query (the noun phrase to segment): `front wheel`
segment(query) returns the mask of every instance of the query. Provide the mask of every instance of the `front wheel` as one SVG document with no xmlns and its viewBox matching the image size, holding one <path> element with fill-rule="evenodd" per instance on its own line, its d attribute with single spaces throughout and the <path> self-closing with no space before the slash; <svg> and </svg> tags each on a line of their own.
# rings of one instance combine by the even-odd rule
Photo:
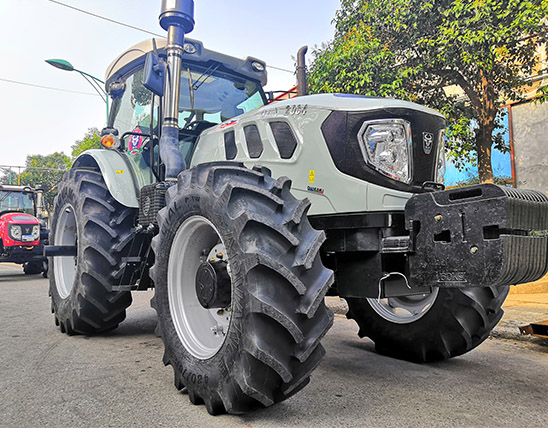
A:
<svg viewBox="0 0 548 428">
<path fill-rule="evenodd" d="M 29 275 L 39 274 L 45 271 L 44 266 L 44 262 L 40 261 L 41 262 L 26 262 L 23 264 L 23 268 L 24 274 Z"/>
<path fill-rule="evenodd" d="M 503 315 L 502 305 L 508 293 L 509 286 L 456 289 L 446 288 L 442 289 L 434 288 L 431 294 L 384 299 L 366 298 L 347 298 L 349 309 L 347 317 L 356 321 L 359 327 L 359 337 L 370 337 L 375 343 L 376 351 L 384 355 L 416 362 L 429 362 L 442 360 L 463 354 L 473 349 L 484 341 Z"/>
<path fill-rule="evenodd" d="M 204 403 L 209 413 L 241 413 L 258 406 L 268 406 L 283 400 L 297 392 L 307 384 L 311 373 L 319 363 L 325 352 L 319 341 L 332 325 L 333 315 L 325 306 L 323 298 L 333 280 L 332 272 L 324 268 L 319 257 L 319 249 L 324 239 L 324 233 L 312 229 L 306 216 L 309 201 L 297 201 L 290 193 L 288 179 L 272 180 L 267 170 L 249 170 L 238 164 L 212 164 L 199 166 L 179 174 L 178 183 L 166 192 L 166 207 L 158 213 L 160 232 L 152 241 L 156 262 L 151 270 L 156 292 L 151 303 L 158 313 L 159 331 L 165 346 L 164 363 L 173 366 L 176 388 L 187 392 L 193 404 Z"/>
</svg>

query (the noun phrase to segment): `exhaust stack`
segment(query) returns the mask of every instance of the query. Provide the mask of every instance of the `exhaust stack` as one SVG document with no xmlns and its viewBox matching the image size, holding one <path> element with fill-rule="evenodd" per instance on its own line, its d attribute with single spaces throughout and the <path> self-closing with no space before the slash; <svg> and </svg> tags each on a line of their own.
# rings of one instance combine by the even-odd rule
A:
<svg viewBox="0 0 548 428">
<path fill-rule="evenodd" d="M 297 55 L 297 76 L 298 92 L 297 96 L 308 95 L 308 88 L 306 72 L 306 67 L 305 56 L 308 50 L 308 46 L 304 46 L 299 49 Z"/>
<path fill-rule="evenodd" d="M 179 133 L 178 120 L 179 92 L 182 57 L 184 50 L 184 40 L 185 34 L 190 33 L 194 27 L 194 0 L 162 0 L 162 6 L 159 21 L 161 27 L 168 32 L 166 49 L 167 57 L 167 77 L 165 81 L 163 110 L 164 116 L 160 141 L 160 156 L 166 167 L 166 179 L 175 179 L 180 172 L 187 167 L 179 150 L 178 131 Z"/>
</svg>

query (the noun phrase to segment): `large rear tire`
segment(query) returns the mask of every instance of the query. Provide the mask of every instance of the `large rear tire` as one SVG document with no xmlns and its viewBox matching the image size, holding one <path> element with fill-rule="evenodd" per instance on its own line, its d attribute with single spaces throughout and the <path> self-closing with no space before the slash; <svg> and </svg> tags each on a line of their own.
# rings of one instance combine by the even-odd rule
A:
<svg viewBox="0 0 548 428">
<path fill-rule="evenodd" d="M 110 194 L 100 173 L 92 170 L 73 169 L 66 173 L 61 181 L 55 203 L 50 242 L 54 245 L 76 246 L 77 253 L 75 257 L 56 257 L 49 261 L 50 294 L 55 321 L 63 333 L 89 335 L 114 329 L 125 319 L 125 310 L 132 302 L 130 291 L 112 291 L 112 286 L 119 285 L 122 257 L 128 252 L 131 241 L 136 214 L 136 210 L 119 204 Z"/>
<path fill-rule="evenodd" d="M 370 337 L 375 343 L 376 351 L 381 354 L 415 362 L 430 362 L 442 360 L 461 355 L 471 350 L 483 342 L 502 317 L 503 311 L 501 307 L 508 293 L 509 286 L 496 287 L 457 289 L 434 289 L 433 294 L 412 298 L 376 299 L 346 298 L 349 308 L 347 318 L 355 320 L 359 327 L 359 337 Z"/>
<path fill-rule="evenodd" d="M 319 251 L 325 233 L 312 229 L 306 216 L 310 204 L 308 200 L 298 201 L 290 194 L 290 182 L 285 178 L 273 180 L 266 169 L 249 170 L 238 164 L 219 163 L 198 166 L 179 175 L 177 185 L 171 186 L 166 195 L 166 207 L 158 213 L 160 232 L 152 241 L 156 262 L 151 270 L 156 292 L 151 304 L 158 313 L 159 331 L 165 346 L 164 363 L 173 367 L 176 388 L 188 393 L 193 404 L 204 404 L 210 414 L 241 413 L 259 406 L 268 406 L 286 399 L 304 387 L 325 353 L 320 341 L 333 323 L 333 313 L 324 305 L 324 296 L 333 279 L 333 273 L 322 266 Z M 199 276 L 208 272 L 200 266 L 212 259 L 225 261 L 230 283 L 214 291 L 210 286 L 207 296 L 225 295 L 224 301 L 207 310 L 201 303 L 198 290 L 207 290 L 211 283 Z"/>
</svg>

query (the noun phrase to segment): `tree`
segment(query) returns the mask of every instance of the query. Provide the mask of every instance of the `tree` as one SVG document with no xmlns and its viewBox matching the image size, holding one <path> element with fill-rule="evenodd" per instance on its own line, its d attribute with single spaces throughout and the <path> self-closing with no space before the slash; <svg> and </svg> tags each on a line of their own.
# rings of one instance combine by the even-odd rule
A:
<svg viewBox="0 0 548 428">
<path fill-rule="evenodd" d="M 73 160 L 79 155 L 86 150 L 93 149 L 97 149 L 102 148 L 100 141 L 101 137 L 100 132 L 97 127 L 89 128 L 82 140 L 77 140 L 74 145 L 71 146 L 72 150 L 71 155 Z"/>
<path fill-rule="evenodd" d="M 57 152 L 50 155 L 28 155 L 26 161 L 26 167 L 24 171 L 21 175 L 21 184 L 32 186 L 42 185 L 45 189 L 44 196 L 48 203 L 52 206 L 54 198 L 57 193 L 57 185 L 60 181 L 65 171 L 70 168 L 70 158 L 62 153 Z"/>
<path fill-rule="evenodd" d="M 341 8 L 335 16 L 336 31 L 334 41 L 315 50 L 310 76 L 310 87 L 313 92 L 343 92 L 379 96 L 391 96 L 424 104 L 442 111 L 448 119 L 448 143 L 449 153 L 461 167 L 465 161 L 477 161 L 480 181 L 492 182 L 491 150 L 493 146 L 503 151 L 508 150 L 502 139 L 502 125 L 497 113 L 500 107 L 509 100 L 523 99 L 523 86 L 531 82 L 526 78 L 535 73 L 539 63 L 538 49 L 547 39 L 548 0 L 341 0 Z M 446 90 L 451 85 L 455 85 L 466 95 L 464 102 Z"/>
</svg>

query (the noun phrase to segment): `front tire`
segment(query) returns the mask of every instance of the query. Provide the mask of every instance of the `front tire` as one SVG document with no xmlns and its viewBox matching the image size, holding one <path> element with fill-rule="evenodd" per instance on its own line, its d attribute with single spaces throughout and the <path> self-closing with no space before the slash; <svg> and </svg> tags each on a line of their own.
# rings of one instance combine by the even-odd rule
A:
<svg viewBox="0 0 548 428">
<path fill-rule="evenodd" d="M 324 268 L 319 257 L 319 249 L 324 239 L 324 233 L 312 229 L 306 216 L 309 201 L 297 201 L 290 193 L 290 182 L 286 179 L 272 180 L 267 170 L 248 170 L 240 164 L 212 164 L 198 166 L 179 175 L 177 185 L 172 186 L 166 194 L 166 206 L 158 215 L 160 230 L 152 244 L 155 255 L 155 264 L 151 270 L 156 292 L 151 303 L 158 313 L 160 334 L 165 346 L 164 363 L 173 367 L 176 388 L 188 393 L 192 404 L 205 404 L 209 414 L 241 413 L 259 406 L 265 407 L 284 400 L 304 387 L 325 353 L 320 341 L 333 323 L 333 313 L 326 308 L 323 298 L 333 279 L 332 272 Z M 225 261 L 230 283 L 227 298 L 207 310 L 201 303 L 196 286 L 208 289 L 196 278 L 201 266 L 209 259 Z M 225 294 L 219 285 L 218 294 Z"/>
<path fill-rule="evenodd" d="M 44 263 L 42 262 L 26 262 L 23 264 L 23 268 L 24 274 L 28 275 L 32 275 L 39 274 L 43 272 L 44 272 Z"/>
<path fill-rule="evenodd" d="M 70 256 L 56 257 L 49 261 L 50 294 L 55 321 L 63 333 L 89 335 L 114 329 L 125 319 L 125 310 L 132 302 L 130 291 L 112 291 L 112 287 L 119 284 L 122 258 L 128 251 L 131 243 L 136 210 L 119 204 L 110 194 L 100 173 L 92 170 L 73 169 L 65 174 L 56 197 L 50 241 L 53 245 L 76 246 L 77 253 L 75 257 Z"/>
<path fill-rule="evenodd" d="M 469 288 L 461 289 L 454 288 L 434 289 L 433 293 L 420 298 L 403 298 L 388 299 L 346 298 L 349 308 L 347 318 L 355 320 L 359 327 L 359 337 L 370 337 L 375 343 L 376 351 L 381 354 L 415 362 L 430 362 L 442 360 L 461 355 L 471 350 L 483 342 L 502 317 L 503 311 L 501 307 L 508 293 L 509 286 Z"/>
</svg>

